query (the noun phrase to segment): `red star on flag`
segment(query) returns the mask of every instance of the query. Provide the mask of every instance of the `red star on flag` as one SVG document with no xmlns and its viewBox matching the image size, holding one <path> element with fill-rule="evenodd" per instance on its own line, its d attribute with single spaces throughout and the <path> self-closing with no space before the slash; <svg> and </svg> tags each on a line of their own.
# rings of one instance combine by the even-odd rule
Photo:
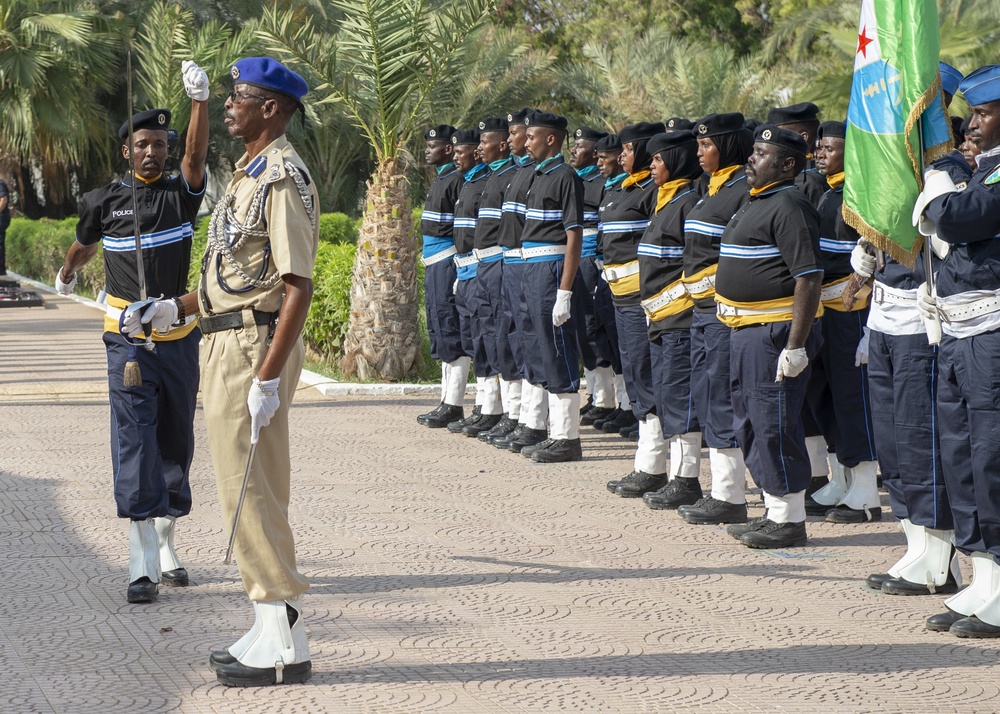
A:
<svg viewBox="0 0 1000 714">
<path fill-rule="evenodd" d="M 867 37 L 866 33 L 867 27 L 864 25 L 858 36 L 858 47 L 856 53 L 861 53 L 866 59 L 866 48 L 874 39 Z"/>
</svg>

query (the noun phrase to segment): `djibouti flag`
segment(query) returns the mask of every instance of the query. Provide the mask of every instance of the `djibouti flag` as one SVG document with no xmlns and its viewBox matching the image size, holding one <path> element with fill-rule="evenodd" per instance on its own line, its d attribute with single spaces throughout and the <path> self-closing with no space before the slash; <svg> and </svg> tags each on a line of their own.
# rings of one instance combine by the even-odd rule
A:
<svg viewBox="0 0 1000 714">
<path fill-rule="evenodd" d="M 923 242 L 911 221 L 912 208 L 922 187 L 922 166 L 952 150 L 954 144 L 943 101 L 938 67 L 940 43 L 936 0 L 863 0 L 849 107 L 845 152 L 844 219 L 866 240 L 911 268 Z"/>
</svg>

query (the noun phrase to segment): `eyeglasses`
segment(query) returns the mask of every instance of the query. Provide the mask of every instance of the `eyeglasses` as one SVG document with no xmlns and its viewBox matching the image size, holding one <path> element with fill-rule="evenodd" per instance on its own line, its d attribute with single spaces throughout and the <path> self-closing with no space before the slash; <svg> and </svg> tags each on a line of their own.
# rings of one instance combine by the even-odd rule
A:
<svg viewBox="0 0 1000 714">
<path fill-rule="evenodd" d="M 228 95 L 229 100 L 234 104 L 240 104 L 246 99 L 256 99 L 267 102 L 268 98 L 261 95 L 247 93 L 242 91 L 232 90 Z"/>
</svg>

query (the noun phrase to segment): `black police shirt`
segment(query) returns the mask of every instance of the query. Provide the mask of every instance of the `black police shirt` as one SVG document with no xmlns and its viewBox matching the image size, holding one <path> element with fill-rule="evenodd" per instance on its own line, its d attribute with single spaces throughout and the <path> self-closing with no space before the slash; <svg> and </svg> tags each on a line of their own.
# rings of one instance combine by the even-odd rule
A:
<svg viewBox="0 0 1000 714">
<path fill-rule="evenodd" d="M 640 269 L 640 298 L 645 300 L 655 296 L 668 286 L 681 278 L 683 271 L 684 225 L 687 215 L 700 198 L 696 183 L 689 183 L 680 187 L 670 202 L 654 215 L 642 237 L 637 250 Z M 692 310 L 688 309 L 680 313 L 649 324 L 649 338 L 653 339 L 666 329 L 689 329 L 691 321 Z"/>
<path fill-rule="evenodd" d="M 525 205 L 525 223 L 522 235 L 522 245 L 532 242 L 566 244 L 566 231 L 575 228 L 582 228 L 584 191 L 582 179 L 565 161 L 561 154 L 541 165 L 537 165 L 532 169 L 536 175 L 527 193 Z"/>
<path fill-rule="evenodd" d="M 745 167 L 740 166 L 713 197 L 707 194 L 707 189 L 701 199 L 689 213 L 685 223 L 684 275 L 690 277 L 710 267 L 719 263 L 719 249 L 721 237 L 726 226 L 734 215 L 749 199 L 749 189 L 745 174 Z M 716 306 L 713 298 L 695 299 L 695 309 L 701 312 L 716 313 Z"/>
<path fill-rule="evenodd" d="M 477 223 L 474 238 L 474 247 L 479 250 L 498 246 L 502 215 L 502 207 L 509 185 L 517 173 L 517 167 L 514 159 L 508 158 L 506 162 L 494 169 L 488 178 L 480 200 Z"/>
<path fill-rule="evenodd" d="M 151 297 L 173 297 L 186 293 L 194 223 L 205 192 L 193 193 L 182 176 L 162 177 L 149 184 L 138 180 L 135 185 L 147 294 Z M 140 300 L 136 263 L 132 199 L 128 178 L 88 192 L 79 201 L 79 219 L 76 231 L 77 241 L 85 247 L 103 241 L 106 281 L 105 288 L 108 295 L 130 302 Z"/>
<path fill-rule="evenodd" d="M 815 207 L 818 205 L 822 197 L 829 187 L 824 176 L 819 173 L 817 169 L 813 168 L 806 168 L 798 174 L 795 180 L 795 185 L 806 194 Z"/>
<path fill-rule="evenodd" d="M 815 271 L 822 271 L 822 258 L 819 248 L 819 216 L 808 197 L 791 182 L 787 180 L 750 199 L 730 221 L 721 238 L 719 265 L 716 277 L 716 291 L 719 296 L 734 302 L 748 303 L 793 297 L 796 277 Z"/>
<path fill-rule="evenodd" d="M 844 222 L 842 213 L 843 197 L 843 185 L 835 189 L 829 189 L 821 198 L 818 208 L 820 216 L 820 247 L 824 262 L 824 284 L 829 284 L 853 274 L 850 260 L 851 254 L 859 239 L 859 233 Z"/>
<path fill-rule="evenodd" d="M 502 207 L 502 214 L 499 237 L 499 245 L 505 248 L 516 249 L 521 247 L 521 238 L 524 227 L 527 194 L 535 178 L 534 165 L 534 160 L 529 157 L 515 158 L 518 168 L 507 189 Z"/>
<path fill-rule="evenodd" d="M 463 181 L 462 174 L 452 164 L 441 173 L 437 175 L 429 188 L 421 218 L 421 233 L 425 236 L 439 238 L 451 238 L 454 230 L 454 214 L 455 206 Z"/>
<path fill-rule="evenodd" d="M 599 249 L 604 256 L 604 265 L 621 265 L 637 260 L 637 248 L 655 210 L 657 193 L 657 186 L 650 176 L 640 182 L 624 188 L 619 184 L 608 193 L 600 208 Z M 634 305 L 639 303 L 639 292 L 628 295 L 612 295 L 615 305 Z"/>
<path fill-rule="evenodd" d="M 465 255 L 471 252 L 474 246 L 474 239 L 478 217 L 478 212 L 482 194 L 490 173 L 488 165 L 480 164 L 465 174 L 475 171 L 462 185 L 455 207 L 454 241 L 458 254 Z"/>
<path fill-rule="evenodd" d="M 584 183 L 584 202 L 583 225 L 584 230 L 598 229 L 599 210 L 604 194 L 604 187 L 605 177 L 598 171 L 594 171 L 582 179 Z"/>
</svg>

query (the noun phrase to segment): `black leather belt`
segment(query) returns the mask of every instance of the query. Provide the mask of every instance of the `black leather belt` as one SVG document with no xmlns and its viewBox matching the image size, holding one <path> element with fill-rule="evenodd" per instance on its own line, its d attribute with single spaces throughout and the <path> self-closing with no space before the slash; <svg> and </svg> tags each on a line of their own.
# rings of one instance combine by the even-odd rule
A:
<svg viewBox="0 0 1000 714">
<path fill-rule="evenodd" d="M 199 317 L 199 326 L 203 335 L 232 329 L 241 329 L 245 326 L 242 311 L 235 311 L 226 313 L 203 316 Z M 278 317 L 279 312 L 264 312 L 253 310 L 254 324 L 259 325 L 269 324 Z"/>
</svg>

